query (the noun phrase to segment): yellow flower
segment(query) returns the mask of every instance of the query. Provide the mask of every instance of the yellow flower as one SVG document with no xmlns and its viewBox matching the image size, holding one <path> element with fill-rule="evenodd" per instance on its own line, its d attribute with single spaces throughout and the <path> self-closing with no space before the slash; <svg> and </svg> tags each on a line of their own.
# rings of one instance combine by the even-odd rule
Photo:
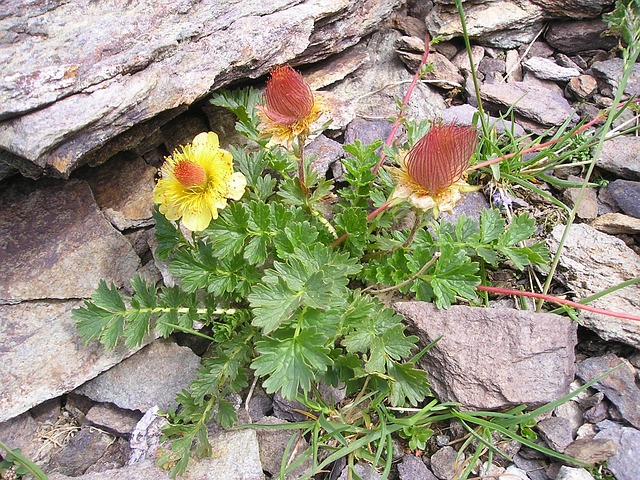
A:
<svg viewBox="0 0 640 480">
<path fill-rule="evenodd" d="M 158 182 L 154 190 L 154 203 L 159 204 L 159 210 L 167 219 L 175 221 L 181 218 L 183 226 L 193 231 L 200 231 L 206 229 L 211 220 L 218 218 L 218 210 L 226 207 L 227 199 L 240 200 L 246 187 L 246 179 L 242 173 L 233 171 L 232 154 L 220 148 L 218 137 L 214 132 L 204 132 L 197 135 L 191 143 L 176 149 L 170 157 L 166 157 L 165 163 L 161 169 L 162 178 Z"/>
<path fill-rule="evenodd" d="M 398 183 L 391 199 L 406 199 L 416 208 L 426 211 L 432 210 L 435 218 L 442 212 L 452 212 L 454 206 L 462 197 L 461 191 L 476 190 L 464 181 L 471 157 L 475 150 L 478 140 L 477 132 L 474 127 L 442 123 L 433 125 L 427 134 L 418 141 L 400 162 L 400 168 L 393 169 Z"/>
<path fill-rule="evenodd" d="M 260 128 L 262 134 L 271 136 L 270 144 L 291 145 L 294 139 L 301 135 L 306 135 L 311 131 L 311 126 L 322 114 L 326 109 L 324 102 L 319 98 L 315 97 L 311 89 L 303 78 L 301 74 L 288 65 L 274 67 L 270 72 L 271 77 L 267 82 L 264 104 L 257 108 L 261 124 Z"/>
</svg>

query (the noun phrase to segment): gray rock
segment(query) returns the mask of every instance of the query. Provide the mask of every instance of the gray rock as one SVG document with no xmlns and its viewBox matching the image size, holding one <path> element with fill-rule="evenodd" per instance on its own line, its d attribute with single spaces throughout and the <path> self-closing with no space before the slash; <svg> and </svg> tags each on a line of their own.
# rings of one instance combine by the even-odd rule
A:
<svg viewBox="0 0 640 480">
<path fill-rule="evenodd" d="M 485 84 L 481 86 L 480 93 L 483 100 L 499 106 L 505 110 L 512 107 L 515 112 L 540 124 L 548 126 L 559 126 L 575 113 L 566 99 L 562 95 L 535 84 L 524 82 L 513 82 L 505 84 Z M 545 105 L 544 109 L 540 109 L 540 105 Z"/>
<path fill-rule="evenodd" d="M 423 461 L 418 457 L 408 454 L 407 454 L 402 457 L 402 462 L 398 466 L 399 480 L 436 480 L 437 478 L 427 467 Z"/>
<path fill-rule="evenodd" d="M 460 473 L 464 460 L 464 454 L 461 454 L 458 458 L 458 453 L 452 446 L 445 446 L 434 453 L 430 458 L 431 470 L 436 477 L 441 480 L 452 480 L 457 473 Z"/>
<path fill-rule="evenodd" d="M 297 441 L 296 446 L 297 455 L 293 457 L 292 461 L 296 460 L 308 447 L 306 440 L 300 436 L 299 430 L 295 429 L 272 429 L 268 428 L 260 428 L 256 430 L 259 446 L 260 458 L 263 470 L 270 474 L 273 477 L 279 477 L 284 454 L 288 444 L 292 437 L 296 437 Z M 285 479 L 295 479 L 301 477 L 311 466 L 311 457 L 307 457 L 307 459 L 297 468 L 285 476 Z M 288 422 L 275 417 L 264 417 L 255 422 L 260 425 L 280 425 L 285 424 Z"/>
<path fill-rule="evenodd" d="M 101 279 L 121 286 L 135 273 L 140 261 L 127 240 L 109 224 L 99 210 L 86 182 L 74 180 L 67 182 L 37 182 L 17 181 L 6 189 L 0 199 L 0 231 L 4 232 L 0 247 L 0 303 L 9 303 L 38 299 L 71 299 L 89 297 L 94 293 Z"/>
<path fill-rule="evenodd" d="M 546 473 L 542 464 L 538 460 L 525 458 L 519 454 L 516 454 L 513 459 L 515 465 L 525 471 L 531 480 L 550 480 Z"/>
<path fill-rule="evenodd" d="M 581 72 L 574 68 L 570 68 L 562 67 L 552 60 L 548 58 L 538 57 L 532 57 L 527 59 L 523 63 L 524 67 L 531 72 L 537 77 L 541 79 L 565 82 L 569 81 L 573 78 L 579 76 Z"/>
<path fill-rule="evenodd" d="M 561 453 L 564 452 L 565 448 L 573 441 L 572 427 L 568 419 L 561 417 L 552 417 L 540 420 L 537 424 L 537 428 L 543 440 L 545 440 L 551 449 Z"/>
<path fill-rule="evenodd" d="M 51 302 L 32 301 L 14 305 L 0 305 L 0 338 L 2 338 L 0 370 L 0 422 L 8 420 L 45 401 L 68 392 L 116 364 L 135 351 L 120 346 L 111 351 L 107 351 L 95 342 L 84 345 L 78 337 L 76 329 L 76 323 L 71 317 L 71 310 L 80 306 L 81 301 Z"/>
<path fill-rule="evenodd" d="M 442 401 L 456 401 L 469 408 L 485 409 L 502 408 L 525 403 L 530 406 L 540 405 L 565 395 L 573 378 L 574 347 L 576 342 L 576 327 L 568 318 L 550 314 L 537 314 L 505 308 L 477 308 L 462 306 L 454 306 L 446 310 L 438 310 L 432 304 L 421 302 L 400 302 L 393 305 L 396 310 L 405 316 L 412 332 L 416 334 L 425 345 L 439 337 L 444 337 L 423 357 L 422 364 L 429 374 L 432 387 Z"/>
<path fill-rule="evenodd" d="M 478 109 L 468 104 L 452 106 L 442 112 L 441 117 L 444 122 L 455 122 L 464 125 L 471 125 L 473 120 L 473 116 L 477 113 Z M 502 133 L 506 131 L 512 132 L 515 137 L 525 136 L 525 130 L 516 123 L 486 114 L 487 120 L 491 129 L 495 128 L 498 133 Z"/>
<path fill-rule="evenodd" d="M 596 78 L 610 87 L 611 91 L 610 96 L 615 95 L 618 86 L 618 82 L 622 75 L 623 60 L 620 57 L 593 63 L 591 67 L 593 74 Z M 630 77 L 624 90 L 624 94 L 631 97 L 640 95 L 640 64 L 636 63 L 633 67 Z"/>
<path fill-rule="evenodd" d="M 140 3 L 121 10 L 105 4 L 84 0 L 71 5 L 62 3 L 51 7 L 40 1 L 33 2 L 25 9 L 13 2 L 0 21 L 0 31 L 9 32 L 10 39 L 0 50 L 0 61 L 5 68 L 0 86 L 0 118 L 5 119 L 0 126 L 0 147 L 26 159 L 52 174 L 65 176 L 77 166 L 91 161 L 99 163 L 110 156 L 141 141 L 140 132 L 130 138 L 129 146 L 119 136 L 129 134 L 131 126 L 152 122 L 156 128 L 183 111 L 184 106 L 237 79 L 264 75 L 274 65 L 294 60 L 298 63 L 312 63 L 353 45 L 376 28 L 398 5 L 395 0 L 375 0 L 315 2 L 310 0 L 263 2 L 256 1 L 244 2 L 206 0 L 195 6 L 189 2 Z"/>
<path fill-rule="evenodd" d="M 612 198 L 620 209 L 626 214 L 636 218 L 640 218 L 640 181 L 634 181 L 617 179 L 608 185 L 607 189 Z"/>
<path fill-rule="evenodd" d="M 555 480 L 594 480 L 593 476 L 589 472 L 583 468 L 575 468 L 562 465 Z"/>
<path fill-rule="evenodd" d="M 313 90 L 318 90 L 334 84 L 342 80 L 349 75 L 354 73 L 361 67 L 370 61 L 370 56 L 363 44 L 359 44 L 316 64 L 303 70 L 305 80 Z"/>
<path fill-rule="evenodd" d="M 506 51 L 505 67 L 506 65 L 506 81 L 509 83 L 521 81 L 523 80 L 523 74 L 520 55 L 516 49 L 511 49 Z"/>
<path fill-rule="evenodd" d="M 259 419 L 269 414 L 273 409 L 273 402 L 271 397 L 257 384 L 249 401 L 248 411 L 250 419 L 254 422 Z"/>
<path fill-rule="evenodd" d="M 478 70 L 486 76 L 494 74 L 496 78 L 499 78 L 506 73 L 506 63 L 503 59 L 497 58 L 493 58 L 489 56 L 485 56 L 482 60 L 479 65 Z"/>
<path fill-rule="evenodd" d="M 567 446 L 564 453 L 568 456 L 576 460 L 589 464 L 597 464 L 605 461 L 613 455 L 617 450 L 616 444 L 612 440 L 603 438 L 584 438 L 576 440 Z"/>
<path fill-rule="evenodd" d="M 114 437 L 95 428 L 84 427 L 58 452 L 52 456 L 50 465 L 54 471 L 73 476 L 78 476 L 88 471 L 90 467 L 94 467 L 93 472 L 103 471 L 98 467 L 108 462 L 115 463 L 111 468 L 103 468 L 107 470 L 123 466 L 126 462 L 128 452 L 121 452 L 121 442 L 115 441 Z"/>
<path fill-rule="evenodd" d="M 575 98 L 579 100 L 585 100 L 590 98 L 597 90 L 597 81 L 592 75 L 579 75 L 570 79 L 565 90 Z"/>
<path fill-rule="evenodd" d="M 78 476 L 70 476 L 53 472 L 48 474 L 48 480 L 120 480 L 124 479 L 131 480 L 170 480 L 169 472 L 161 470 L 152 459 L 147 461 L 140 463 L 106 471 L 85 474 Z"/>
<path fill-rule="evenodd" d="M 25 456 L 33 461 L 39 460 L 36 456 L 41 445 L 36 442 L 38 425 L 32 416 L 30 412 L 26 412 L 10 420 L 0 423 L 0 440 L 11 449 L 20 449 Z"/>
<path fill-rule="evenodd" d="M 471 72 L 471 64 L 469 60 L 469 56 L 466 50 L 467 49 L 463 49 L 455 55 L 451 60 L 454 66 L 455 66 L 462 72 L 466 75 L 466 74 Z M 485 48 L 479 45 L 472 45 L 471 49 L 474 67 L 477 72 L 479 65 L 483 59 L 485 54 Z"/>
<path fill-rule="evenodd" d="M 128 463 L 129 465 L 141 462 L 149 458 L 154 458 L 155 453 L 161 445 L 162 433 L 162 429 L 169 423 L 165 416 L 159 414 L 159 408 L 155 405 L 145 413 L 136 425 L 131 433 L 129 444 L 131 449 L 131 453 Z"/>
<path fill-rule="evenodd" d="M 175 395 L 189 384 L 200 364 L 200 359 L 189 349 L 166 340 L 157 340 L 133 356 L 113 368 L 81 386 L 75 391 L 98 402 L 110 402 L 124 409 L 145 411 L 157 404 L 162 411 L 175 405 Z"/>
<path fill-rule="evenodd" d="M 315 170 L 320 177 L 325 177 L 328 171 L 332 170 L 333 179 L 341 176 L 342 172 L 339 160 L 344 157 L 345 153 L 342 148 L 341 144 L 323 135 L 319 135 L 308 144 L 305 148 L 305 154 L 311 161 L 311 168 Z M 340 166 L 337 173 L 335 166 Z"/>
<path fill-rule="evenodd" d="M 498 480 L 529 480 L 527 473 L 523 470 L 514 465 L 510 465 L 502 474 L 498 476 Z"/>
<path fill-rule="evenodd" d="M 423 77 L 424 80 L 429 82 L 438 87 L 449 90 L 455 88 L 460 88 L 464 83 L 464 79 L 455 65 L 443 55 L 437 52 L 431 52 L 428 58 L 428 63 L 432 63 L 434 67 L 433 71 L 426 73 Z M 418 64 L 409 65 L 410 69 L 414 72 L 417 70 Z"/>
<path fill-rule="evenodd" d="M 90 169 L 84 169 L 79 177 L 85 179 L 91 188 L 97 203 L 104 214 L 117 229 L 122 230 L 150 225 L 153 223 L 152 215 L 153 211 L 153 191 L 155 183 L 156 168 L 149 165 L 139 156 L 120 154 L 98 167 Z"/>
<path fill-rule="evenodd" d="M 545 40 L 553 47 L 567 54 L 573 54 L 586 51 L 600 49 L 609 50 L 617 45 L 617 39 L 610 35 L 603 35 L 609 26 L 600 19 L 594 19 L 592 20 L 579 20 L 550 22 L 545 34 Z M 575 9 L 577 13 L 580 7 Z M 601 6 L 605 6 L 603 1 Z"/>
<path fill-rule="evenodd" d="M 559 262 L 559 270 L 567 287 L 574 292 L 577 298 L 584 298 L 640 275 L 640 257 L 620 239 L 600 232 L 585 224 L 572 225 Z M 636 347 L 640 346 L 640 326 L 639 322 L 582 310 L 578 319 L 579 323 L 595 331 L 602 339 L 622 341 Z M 601 308 L 619 312 L 640 314 L 640 289 L 632 286 L 619 290 L 594 301 L 589 304 Z M 564 228 L 561 224 L 554 228 L 548 240 L 552 252 L 556 250 Z"/>
<path fill-rule="evenodd" d="M 359 139 L 363 145 L 368 145 L 377 140 L 386 141 L 392 129 L 393 123 L 387 120 L 370 120 L 362 118 L 356 118 L 347 125 L 344 136 L 345 140 L 344 141 L 345 144 L 350 144 Z"/>
<path fill-rule="evenodd" d="M 620 136 L 611 139 L 605 142 L 602 150 L 597 162 L 598 167 L 614 173 L 616 176 L 626 180 L 640 180 L 640 137 L 632 136 Z"/>
<path fill-rule="evenodd" d="M 617 408 L 624 419 L 636 428 L 640 428 L 640 390 L 635 384 L 636 373 L 634 367 L 613 354 L 608 354 L 604 356 L 588 358 L 578 364 L 577 376 L 586 382 L 591 380 L 620 365 L 617 369 L 592 386 L 602 392 Z"/>
<path fill-rule="evenodd" d="M 141 414 L 136 412 L 120 409 L 110 404 L 97 404 L 90 409 L 86 415 L 86 420 L 105 431 L 114 435 L 128 437 L 132 433 L 142 416 Z"/>
<path fill-rule="evenodd" d="M 455 206 L 452 213 L 444 213 L 441 215 L 441 219 L 451 223 L 455 223 L 460 215 L 465 215 L 468 217 L 479 220 L 482 210 L 490 208 L 489 203 L 483 193 L 479 191 L 465 193 L 463 197 Z"/>
<path fill-rule="evenodd" d="M 598 427 L 604 427 L 603 423 L 607 423 L 609 428 L 603 429 L 596 435 L 595 439 L 609 439 L 616 443 L 618 447 L 616 453 L 607 460 L 607 466 L 615 476 L 616 480 L 637 480 L 640 476 L 640 462 L 638 462 L 638 452 L 640 452 L 640 431 L 634 428 L 625 427 L 621 427 L 611 422 L 603 422 Z"/>
<path fill-rule="evenodd" d="M 575 437 L 580 426 L 582 426 L 584 422 L 582 410 L 577 402 L 573 400 L 566 401 L 554 409 L 554 413 L 556 417 L 565 418 L 569 423 L 572 437 Z"/>
<path fill-rule="evenodd" d="M 381 475 L 377 473 L 375 469 L 369 464 L 366 463 L 356 462 L 353 468 L 353 472 L 359 476 L 363 480 L 381 480 Z M 349 474 L 350 467 L 346 466 L 342 471 L 340 475 L 336 480 L 346 480 L 354 477 Z"/>
</svg>

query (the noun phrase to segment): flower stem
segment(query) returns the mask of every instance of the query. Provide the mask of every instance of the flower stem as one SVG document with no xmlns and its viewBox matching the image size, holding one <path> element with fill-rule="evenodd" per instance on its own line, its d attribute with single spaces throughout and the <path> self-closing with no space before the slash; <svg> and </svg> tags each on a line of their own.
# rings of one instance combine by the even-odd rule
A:
<svg viewBox="0 0 640 480">
<path fill-rule="evenodd" d="M 430 37 L 428 32 L 425 37 L 425 50 L 421 59 L 421 61 L 415 73 L 412 81 L 406 93 L 396 119 L 389 135 L 385 143 L 386 147 L 390 147 L 394 139 L 407 106 L 414 89 L 422 75 L 422 67 L 426 64 L 429 54 L 429 49 Z M 386 157 L 386 154 L 383 148 L 379 161 L 374 168 L 372 173 L 377 174 Z"/>
<path fill-rule="evenodd" d="M 554 303 L 564 304 L 575 308 L 589 311 L 605 315 L 636 321 L 640 321 L 640 315 L 631 314 L 620 312 L 616 312 L 587 305 L 573 301 L 559 298 L 551 295 L 546 294 L 515 290 L 488 286 L 480 285 L 476 287 L 479 290 L 499 294 L 522 296 L 530 297 L 543 300 Z"/>
</svg>

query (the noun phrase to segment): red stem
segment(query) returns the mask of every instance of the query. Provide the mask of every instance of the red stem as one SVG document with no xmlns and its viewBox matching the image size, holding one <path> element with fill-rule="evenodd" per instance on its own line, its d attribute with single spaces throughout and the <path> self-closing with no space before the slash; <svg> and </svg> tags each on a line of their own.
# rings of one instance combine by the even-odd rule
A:
<svg viewBox="0 0 640 480">
<path fill-rule="evenodd" d="M 385 143 L 387 147 L 390 147 L 394 139 L 404 113 L 404 111 L 415 88 L 421 76 L 422 67 L 425 65 L 429 54 L 429 47 L 430 37 L 428 32 L 425 37 L 425 50 L 418 68 L 407 91 L 395 122 Z M 383 148 L 379 161 L 373 169 L 373 173 L 377 174 L 386 157 L 386 154 Z"/>
<path fill-rule="evenodd" d="M 632 314 L 611 311 L 560 298 L 549 295 L 537 293 L 488 286 L 478 285 L 476 289 L 483 291 L 500 294 L 524 296 L 542 299 L 550 302 L 568 305 L 575 308 L 589 311 L 605 315 L 636 321 L 640 321 L 640 316 Z"/>
</svg>

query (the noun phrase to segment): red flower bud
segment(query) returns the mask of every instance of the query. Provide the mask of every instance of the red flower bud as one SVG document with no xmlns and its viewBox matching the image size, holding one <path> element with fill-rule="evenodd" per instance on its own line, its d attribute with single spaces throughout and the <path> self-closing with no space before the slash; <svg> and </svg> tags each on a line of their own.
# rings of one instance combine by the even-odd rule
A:
<svg viewBox="0 0 640 480">
<path fill-rule="evenodd" d="M 281 125 L 291 125 L 299 121 L 306 119 L 312 112 L 314 105 L 314 98 L 311 89 L 300 74 L 288 65 L 274 67 L 270 72 L 271 78 L 267 81 L 265 98 L 266 96 L 265 114 L 274 122 Z"/>
<path fill-rule="evenodd" d="M 406 171 L 411 179 L 427 191 L 430 195 L 434 195 L 453 184 L 461 178 L 469 166 L 469 162 L 475 150 L 478 140 L 477 132 L 474 127 L 451 124 L 435 124 L 426 135 L 419 140 L 409 152 L 405 160 Z"/>
</svg>

